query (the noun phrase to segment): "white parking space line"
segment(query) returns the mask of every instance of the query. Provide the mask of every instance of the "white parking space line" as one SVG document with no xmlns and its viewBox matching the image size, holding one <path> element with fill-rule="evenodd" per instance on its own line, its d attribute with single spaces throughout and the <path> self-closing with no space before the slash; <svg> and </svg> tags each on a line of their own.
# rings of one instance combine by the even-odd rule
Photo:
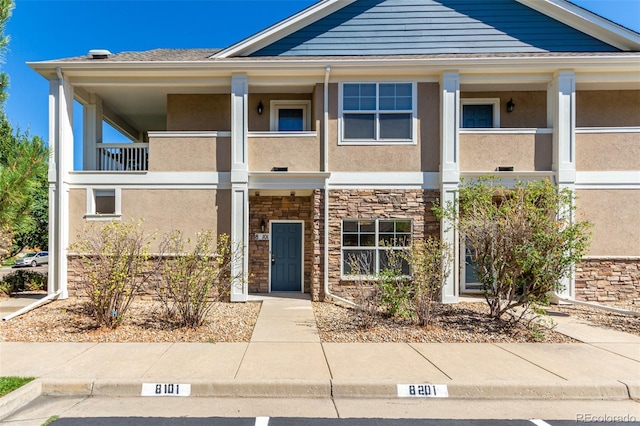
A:
<svg viewBox="0 0 640 426">
<path fill-rule="evenodd" d="M 255 426 L 268 426 L 270 417 L 256 417 L 256 419 Z"/>
<path fill-rule="evenodd" d="M 538 419 L 530 419 L 530 421 L 534 424 L 538 426 L 551 426 L 550 424 L 542 420 Z"/>
</svg>

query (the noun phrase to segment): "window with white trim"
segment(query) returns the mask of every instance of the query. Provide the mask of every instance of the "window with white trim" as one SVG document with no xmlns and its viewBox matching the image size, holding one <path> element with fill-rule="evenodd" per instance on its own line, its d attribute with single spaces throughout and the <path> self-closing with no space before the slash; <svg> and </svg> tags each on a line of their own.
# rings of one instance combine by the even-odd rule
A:
<svg viewBox="0 0 640 426">
<path fill-rule="evenodd" d="M 463 98 L 461 101 L 461 128 L 500 128 L 500 98 Z"/>
<path fill-rule="evenodd" d="M 311 105 L 310 101 L 299 101 L 277 100 L 270 101 L 270 111 L 271 131 L 285 132 L 306 131 L 310 131 L 310 115 Z"/>
<path fill-rule="evenodd" d="M 342 255 L 342 276 L 374 275 L 384 270 L 387 266 L 390 250 L 405 250 L 411 246 L 412 236 L 412 222 L 408 219 L 344 219 L 342 223 L 342 237 L 341 241 Z M 401 271 L 406 275 L 410 274 L 409 265 L 403 262 Z"/>
<path fill-rule="evenodd" d="M 342 143 L 401 142 L 414 143 L 416 114 L 415 83 L 391 83 L 341 83 L 341 139 Z"/>
<path fill-rule="evenodd" d="M 119 218 L 121 214 L 120 210 L 121 204 L 121 192 L 119 188 L 89 188 L 87 191 L 87 219 L 91 219 L 95 220 L 102 219 L 108 219 Z"/>
</svg>

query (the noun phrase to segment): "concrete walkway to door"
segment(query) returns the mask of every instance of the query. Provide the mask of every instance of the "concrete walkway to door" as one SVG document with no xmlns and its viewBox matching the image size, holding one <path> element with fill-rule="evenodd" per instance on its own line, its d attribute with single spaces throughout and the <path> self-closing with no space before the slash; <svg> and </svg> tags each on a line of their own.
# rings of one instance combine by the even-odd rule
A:
<svg viewBox="0 0 640 426">
<path fill-rule="evenodd" d="M 320 343 L 320 340 L 310 300 L 309 294 L 291 292 L 283 293 L 274 292 L 266 295 L 249 295 L 249 301 L 261 301 L 262 305 L 251 339 L 251 343 L 264 342 L 293 343 Z"/>
</svg>

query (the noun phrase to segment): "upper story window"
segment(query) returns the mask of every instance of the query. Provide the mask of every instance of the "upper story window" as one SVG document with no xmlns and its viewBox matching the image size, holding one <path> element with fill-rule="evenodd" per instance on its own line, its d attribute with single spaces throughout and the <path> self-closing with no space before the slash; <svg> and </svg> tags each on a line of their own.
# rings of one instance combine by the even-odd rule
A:
<svg viewBox="0 0 640 426">
<path fill-rule="evenodd" d="M 301 132 L 310 130 L 310 101 L 297 101 L 275 100 L 270 102 L 270 110 L 271 130 L 281 132 Z"/>
<path fill-rule="evenodd" d="M 415 143 L 415 127 L 416 107 L 415 84 L 411 83 L 342 83 L 341 88 L 341 115 L 342 119 L 341 140 L 344 143 L 398 142 Z"/>
<path fill-rule="evenodd" d="M 500 128 L 500 118 L 499 114 L 500 110 L 500 98 L 467 98 L 461 100 L 461 128 Z"/>
</svg>

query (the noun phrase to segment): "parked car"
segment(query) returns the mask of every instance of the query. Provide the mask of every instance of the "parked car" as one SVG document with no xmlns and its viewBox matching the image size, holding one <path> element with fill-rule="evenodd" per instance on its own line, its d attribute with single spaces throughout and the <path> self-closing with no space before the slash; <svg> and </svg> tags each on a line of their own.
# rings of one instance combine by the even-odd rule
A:
<svg viewBox="0 0 640 426">
<path fill-rule="evenodd" d="M 48 264 L 48 252 L 34 252 L 30 253 L 27 253 L 23 256 L 16 259 L 15 262 L 14 267 L 18 267 L 29 266 L 35 267 L 44 264 Z"/>
</svg>

